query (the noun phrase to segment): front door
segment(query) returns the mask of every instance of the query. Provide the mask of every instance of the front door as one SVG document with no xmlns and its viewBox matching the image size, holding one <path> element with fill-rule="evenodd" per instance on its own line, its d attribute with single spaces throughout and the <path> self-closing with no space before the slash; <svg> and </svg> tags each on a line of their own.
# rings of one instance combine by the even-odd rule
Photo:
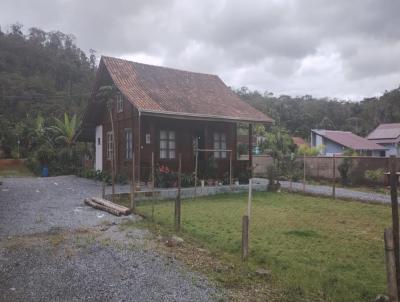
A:
<svg viewBox="0 0 400 302">
<path fill-rule="evenodd" d="M 96 125 L 95 142 L 95 167 L 96 171 L 98 170 L 102 171 L 103 163 L 103 141 L 102 143 L 103 137 L 103 127 L 102 125 L 98 125 L 97 127 Z"/>
</svg>

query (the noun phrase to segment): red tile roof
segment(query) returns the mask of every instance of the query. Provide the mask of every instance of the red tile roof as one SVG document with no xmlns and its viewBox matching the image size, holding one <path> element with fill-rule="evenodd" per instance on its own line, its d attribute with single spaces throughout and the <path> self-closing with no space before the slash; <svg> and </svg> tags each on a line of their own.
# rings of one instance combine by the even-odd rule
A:
<svg viewBox="0 0 400 302">
<path fill-rule="evenodd" d="M 197 73 L 150 65 L 133 62 L 116 58 L 102 56 L 100 64 L 101 68 L 103 63 L 114 83 L 124 96 L 140 111 L 145 113 L 162 114 L 167 114 L 203 118 L 210 118 L 267 123 L 273 123 L 272 119 L 243 101 L 215 75 Z"/>
<path fill-rule="evenodd" d="M 381 124 L 367 136 L 367 140 L 372 140 L 381 143 L 395 143 L 400 142 L 400 123 L 392 123 L 390 124 Z"/>
<path fill-rule="evenodd" d="M 308 144 L 303 138 L 299 137 L 292 137 L 293 143 L 298 146 L 304 145 L 308 145 Z"/>
<path fill-rule="evenodd" d="M 314 132 L 324 137 L 345 147 L 355 150 L 385 150 L 386 148 L 375 143 L 362 137 L 358 136 L 351 132 L 342 131 L 324 130 L 311 130 Z"/>
</svg>

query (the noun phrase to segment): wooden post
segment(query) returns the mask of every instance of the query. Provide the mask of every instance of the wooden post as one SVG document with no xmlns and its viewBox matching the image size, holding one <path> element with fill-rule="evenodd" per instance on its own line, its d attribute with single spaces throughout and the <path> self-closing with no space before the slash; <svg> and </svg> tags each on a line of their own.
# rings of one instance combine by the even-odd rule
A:
<svg viewBox="0 0 400 302">
<path fill-rule="evenodd" d="M 198 166 L 198 148 L 196 145 L 195 160 L 195 175 L 194 180 L 195 184 L 194 193 L 194 198 L 196 198 L 197 192 L 197 182 Z"/>
<path fill-rule="evenodd" d="M 398 302 L 397 278 L 394 250 L 393 233 L 391 228 L 387 228 L 384 232 L 385 254 L 385 258 L 387 274 L 388 292 L 390 302 Z"/>
<path fill-rule="evenodd" d="M 132 152 L 132 174 L 131 191 L 131 201 L 130 199 L 131 205 L 131 211 L 134 212 L 135 210 L 135 199 L 134 201 L 135 195 L 135 185 L 136 187 L 135 180 L 135 154 L 136 153 Z"/>
<path fill-rule="evenodd" d="M 155 190 L 154 192 L 155 181 L 154 168 L 155 170 L 154 163 L 154 152 L 152 152 L 151 161 L 151 170 L 152 188 L 152 220 L 154 220 L 154 204 Z"/>
<path fill-rule="evenodd" d="M 251 214 L 251 210 L 252 196 L 252 180 L 250 177 L 249 181 L 249 185 L 248 198 L 248 202 L 247 215 L 250 221 Z"/>
<path fill-rule="evenodd" d="M 248 259 L 249 249 L 249 217 L 246 215 L 245 214 L 242 218 L 242 260 L 245 261 Z"/>
<path fill-rule="evenodd" d="M 179 154 L 178 173 L 178 186 L 177 197 L 175 203 L 175 227 L 176 231 L 180 232 L 181 222 L 181 164 L 182 166 L 181 159 L 181 154 Z"/>
<path fill-rule="evenodd" d="M 102 182 L 102 198 L 105 199 L 105 194 L 106 196 L 105 192 L 106 188 L 106 184 L 104 180 Z"/>
<path fill-rule="evenodd" d="M 395 156 L 390 156 L 390 183 L 391 191 L 390 189 L 391 196 L 392 218 L 392 230 L 393 234 L 394 252 L 396 268 L 397 282 L 397 288 L 399 292 L 400 286 L 400 268 L 399 241 L 399 218 L 398 207 L 397 184 L 398 181 L 396 171 L 397 173 L 397 165 Z M 400 293 L 397 295 L 400 296 Z"/>
<path fill-rule="evenodd" d="M 138 186 L 139 186 L 138 190 L 140 191 L 141 173 L 141 135 L 141 113 L 139 110 L 138 115 L 138 139 L 137 137 L 138 143 L 138 155 L 137 153 L 138 159 L 137 163 L 138 167 L 137 175 L 138 181 Z"/>
<path fill-rule="evenodd" d="M 249 162 L 250 176 L 252 179 L 253 175 L 253 138 L 253 125 L 251 124 L 249 124 L 248 133 L 248 142 L 249 158 Z"/>
<path fill-rule="evenodd" d="M 305 161 L 306 157 L 304 153 L 303 158 L 303 193 L 305 193 L 306 181 L 306 165 Z"/>
<path fill-rule="evenodd" d="M 115 169 L 116 161 L 115 163 L 116 157 L 116 142 L 115 137 L 114 124 L 112 112 L 112 106 L 109 110 L 110 119 L 112 131 L 112 142 L 113 146 L 112 153 L 111 165 L 112 187 L 112 201 L 114 201 L 115 189 L 115 175 L 116 167 Z"/>
<path fill-rule="evenodd" d="M 229 181 L 231 187 L 233 185 L 232 176 L 232 151 L 230 151 L 230 156 L 229 171 Z"/>
<path fill-rule="evenodd" d="M 332 192 L 332 196 L 335 200 L 336 196 L 336 165 L 335 154 L 333 154 L 333 181 Z"/>
</svg>

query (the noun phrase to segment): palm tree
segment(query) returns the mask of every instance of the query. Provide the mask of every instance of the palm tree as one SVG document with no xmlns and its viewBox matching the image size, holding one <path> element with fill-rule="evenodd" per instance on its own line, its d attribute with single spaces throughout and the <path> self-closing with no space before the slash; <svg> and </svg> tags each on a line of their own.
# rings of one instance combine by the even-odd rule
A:
<svg viewBox="0 0 400 302">
<path fill-rule="evenodd" d="M 49 128 L 54 132 L 55 136 L 55 141 L 57 142 L 61 142 L 67 146 L 69 149 L 75 143 L 74 140 L 75 135 L 80 125 L 80 122 L 78 122 L 76 114 L 73 115 L 71 119 L 69 117 L 67 113 L 64 113 L 64 117 L 63 121 L 62 119 L 55 118 L 55 125 Z"/>
</svg>

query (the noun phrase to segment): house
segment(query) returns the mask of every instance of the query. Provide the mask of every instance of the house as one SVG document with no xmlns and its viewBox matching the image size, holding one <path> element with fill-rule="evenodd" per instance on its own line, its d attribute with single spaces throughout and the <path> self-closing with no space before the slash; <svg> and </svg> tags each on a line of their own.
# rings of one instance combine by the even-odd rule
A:
<svg viewBox="0 0 400 302">
<path fill-rule="evenodd" d="M 314 147 L 324 146 L 321 149 L 321 155 L 331 156 L 335 154 L 342 154 L 346 149 L 350 149 L 356 151 L 362 155 L 369 156 L 384 156 L 386 148 L 379 145 L 362 137 L 356 135 L 351 132 L 343 131 L 323 130 L 319 129 L 315 129 L 311 131 L 311 146 Z"/>
<path fill-rule="evenodd" d="M 303 145 L 309 146 L 308 145 L 308 144 L 303 138 L 299 137 L 292 137 L 293 143 L 298 147 L 299 147 Z"/>
<path fill-rule="evenodd" d="M 198 153 L 199 169 L 214 159 L 220 175 L 229 171 L 231 152 L 234 174 L 244 167 L 250 167 L 252 163 L 252 140 L 248 139 L 250 155 L 247 163 L 237 160 L 236 152 L 238 123 L 247 123 L 249 127 L 249 135 L 251 139 L 253 123 L 271 124 L 272 119 L 243 101 L 215 75 L 198 73 L 144 64 L 103 56 L 100 61 L 92 96 L 85 113 L 79 139 L 95 142 L 95 169 L 111 171 L 111 160 L 115 151 L 116 163 L 116 174 L 131 177 L 132 171 L 132 153 L 135 157 L 135 177 L 142 181 L 148 181 L 153 153 L 155 165 L 164 165 L 177 172 L 178 167 L 178 154 L 182 154 L 182 172 L 193 173 L 195 166 L 195 149 L 207 150 Z M 101 87 L 113 85 L 116 89 L 107 102 L 100 98 L 98 92 Z M 114 124 L 116 145 L 114 147 L 111 123 L 111 116 Z"/>
<path fill-rule="evenodd" d="M 380 145 L 385 147 L 386 151 L 385 156 L 390 156 L 392 155 L 399 156 L 400 154 L 399 144 L 400 140 L 400 123 L 390 123 L 388 124 L 381 124 L 368 135 L 367 139 Z"/>
</svg>

